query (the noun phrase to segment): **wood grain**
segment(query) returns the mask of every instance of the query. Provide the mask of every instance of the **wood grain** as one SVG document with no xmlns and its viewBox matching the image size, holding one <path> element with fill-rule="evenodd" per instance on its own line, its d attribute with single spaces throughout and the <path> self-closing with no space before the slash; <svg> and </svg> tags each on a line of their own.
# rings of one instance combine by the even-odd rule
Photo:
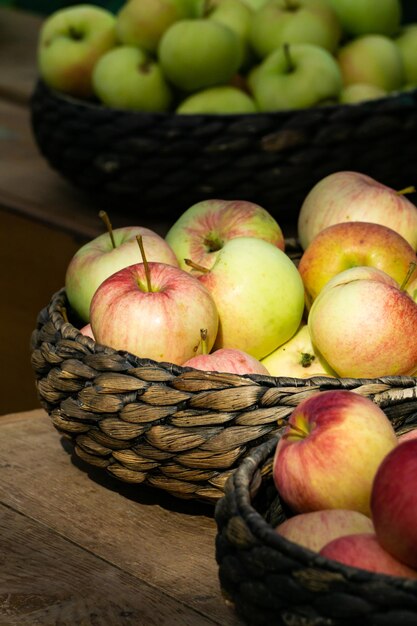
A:
<svg viewBox="0 0 417 626">
<path fill-rule="evenodd" d="M 155 602 L 150 603 L 153 613 L 157 612 L 159 620 L 138 622 L 145 624 L 176 624 L 166 619 L 165 604 L 158 595 L 162 594 L 204 617 L 202 624 L 211 623 L 234 626 L 240 623 L 221 597 L 215 555 L 214 542 L 216 531 L 212 508 L 193 502 L 182 502 L 160 492 L 133 485 L 125 485 L 85 467 L 82 463 L 71 458 L 65 444 L 54 429 L 48 416 L 41 410 L 31 412 L 3 417 L 0 421 L 0 463 L 2 478 L 0 489 L 0 502 L 13 512 L 37 522 L 54 534 L 50 555 L 57 554 L 57 569 L 64 568 L 64 573 L 77 563 L 76 554 L 68 561 L 60 556 L 55 535 L 101 560 L 142 584 L 141 593 L 146 593 L 145 585 L 155 590 Z M 112 597 L 97 577 L 96 562 L 87 563 L 84 558 L 80 566 L 80 587 L 84 575 L 94 582 L 93 590 L 102 597 L 105 611 L 111 610 L 107 603 Z M 10 572 L 9 565 L 6 570 L 13 593 L 23 594 L 15 564 Z M 9 553 L 16 542 L 7 540 L 0 533 L 0 554 Z M 46 555 L 35 555 L 31 567 L 36 568 Z M 46 591 L 31 584 L 28 588 L 43 597 Z M 178 623 L 200 624 L 197 620 L 185 622 L 180 615 Z M 52 598 L 59 591 L 54 584 L 50 586 Z M 67 597 L 57 596 L 56 603 L 65 604 Z M 87 614 L 91 605 L 87 603 L 81 610 Z M 5 586 L 0 577 L 0 597 Z M 42 547 L 45 543 L 36 538 L 35 544 Z M 121 600 L 117 598 L 116 607 L 121 606 Z M 139 605 L 133 602 L 133 607 L 136 611 Z M 116 588 L 125 586 L 118 581 Z M 70 610 L 75 610 L 69 599 Z"/>
</svg>

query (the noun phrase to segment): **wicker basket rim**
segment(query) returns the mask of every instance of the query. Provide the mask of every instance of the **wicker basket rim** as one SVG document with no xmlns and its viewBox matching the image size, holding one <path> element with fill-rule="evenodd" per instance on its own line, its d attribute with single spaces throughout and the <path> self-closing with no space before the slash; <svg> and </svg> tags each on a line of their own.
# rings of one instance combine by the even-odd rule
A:
<svg viewBox="0 0 417 626">
<path fill-rule="evenodd" d="M 251 502 L 250 486 L 257 470 L 272 454 L 280 438 L 279 434 L 274 436 L 253 449 L 237 468 L 230 479 L 235 495 L 235 502 L 238 510 L 238 514 L 242 516 L 250 531 L 256 539 L 266 546 L 277 550 L 311 569 L 315 568 L 336 576 L 339 575 L 354 582 L 385 582 L 393 585 L 397 588 L 417 593 L 417 580 L 377 573 L 345 565 L 322 556 L 317 553 L 289 540 L 276 532 L 273 528 L 254 507 Z M 216 505 L 215 514 L 223 499 L 228 497 L 227 493 Z"/>
</svg>

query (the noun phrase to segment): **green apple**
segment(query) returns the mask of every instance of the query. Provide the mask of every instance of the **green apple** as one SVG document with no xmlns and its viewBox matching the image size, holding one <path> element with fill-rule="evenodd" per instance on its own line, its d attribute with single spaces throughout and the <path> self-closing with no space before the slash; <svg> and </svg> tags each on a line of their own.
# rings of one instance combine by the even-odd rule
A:
<svg viewBox="0 0 417 626">
<path fill-rule="evenodd" d="M 269 242 L 253 237 L 237 237 L 228 241 L 219 252 L 212 269 L 200 273 L 199 279 L 213 296 L 219 315 L 219 329 L 214 348 L 236 348 L 248 353 L 260 360 L 284 343 L 295 333 L 300 324 L 304 309 L 304 289 L 300 274 L 292 260 L 281 250 Z"/>
<path fill-rule="evenodd" d="M 339 100 L 343 104 L 352 104 L 383 98 L 388 95 L 387 91 L 375 85 L 364 83 L 357 83 L 348 85 L 342 89 Z"/>
<path fill-rule="evenodd" d="M 241 1 L 254 11 L 256 11 L 262 7 L 269 0 L 243 0 Z"/>
<path fill-rule="evenodd" d="M 261 363 L 266 367 L 271 376 L 278 376 L 302 378 L 306 378 L 314 376 L 336 376 L 333 371 L 313 345 L 311 339 L 308 327 L 306 323 L 301 323 L 300 327 L 294 335 L 286 342 L 269 355 L 262 359 Z"/>
<path fill-rule="evenodd" d="M 238 70 L 241 60 L 241 49 L 239 39 L 235 32 L 228 27 L 216 21 L 204 18 L 200 19 L 182 20 L 175 23 L 165 32 L 161 39 L 158 50 L 158 56 L 163 71 L 168 80 L 177 87 L 186 92 L 196 91 L 209 87 L 228 83 Z"/>
<path fill-rule="evenodd" d="M 338 65 L 332 54 L 323 48 L 309 44 L 294 44 L 274 51 L 249 73 L 248 84 L 260 111 L 271 111 L 287 109 L 298 109 L 310 107 L 332 99 L 337 100 L 343 86 L 341 73 Z"/>
<path fill-rule="evenodd" d="M 413 85 L 417 84 L 417 23 L 409 24 L 403 27 L 398 37 L 394 40 L 398 47 L 403 61 L 405 81 Z"/>
<path fill-rule="evenodd" d="M 176 21 L 197 16 L 198 13 L 202 13 L 203 3 L 195 0 L 151 0 L 127 0 L 121 7 L 117 14 L 116 29 L 118 39 L 121 44 L 137 46 L 150 52 L 155 53 L 163 33 Z"/>
<path fill-rule="evenodd" d="M 115 17 L 110 11 L 91 5 L 77 5 L 56 11 L 46 18 L 43 24 L 39 35 L 37 53 L 37 63 L 40 75 L 47 85 L 58 91 L 82 98 L 90 98 L 93 94 L 91 77 L 94 65 L 103 54 L 116 45 Z"/>
<path fill-rule="evenodd" d="M 249 44 L 249 33 L 254 13 L 252 9 L 241 0 L 223 0 L 206 13 L 206 17 L 227 26 L 236 33 L 239 39 L 241 50 L 241 62 L 239 67 L 247 68 L 253 63 L 253 52 Z"/>
<path fill-rule="evenodd" d="M 220 86 L 205 89 L 190 95 L 182 101 L 175 112 L 182 114 L 236 114 L 253 113 L 257 111 L 256 105 L 253 99 L 246 93 L 240 89 L 232 86 Z"/>
<path fill-rule="evenodd" d="M 393 40 L 386 36 L 372 34 L 358 37 L 350 41 L 340 48 L 336 57 L 340 67 L 345 86 L 356 83 L 365 83 L 374 85 L 388 92 L 399 89 L 405 81 L 404 67 L 399 48 Z"/>
<path fill-rule="evenodd" d="M 334 11 L 325 0 L 268 0 L 253 16 L 249 37 L 252 46 L 259 58 L 264 58 L 272 52 L 286 44 L 296 44 L 307 43 L 321 46 L 333 53 L 336 49 L 341 38 L 342 33 L 339 21 Z"/>
<path fill-rule="evenodd" d="M 101 102 L 109 107 L 152 112 L 163 112 L 169 110 L 172 100 L 171 89 L 164 77 L 158 63 L 137 47 L 131 46 L 119 46 L 109 51 L 100 58 L 93 71 L 93 82 L 94 92 Z"/>
<path fill-rule="evenodd" d="M 343 30 L 349 35 L 354 36 L 368 34 L 383 34 L 388 36 L 392 36 L 399 30 L 402 14 L 401 0 L 328 0 L 330 4 L 336 12 L 342 25 Z"/>
<path fill-rule="evenodd" d="M 190 267 L 184 260 L 189 259 L 207 269 L 212 268 L 220 252 L 228 241 L 237 237 L 253 237 L 264 240 L 283 250 L 285 246 L 284 236 L 278 223 L 267 210 L 255 203 L 243 200 L 208 199 L 196 203 L 183 212 L 167 232 L 165 239 L 175 254 L 182 269 L 190 271 Z"/>
</svg>

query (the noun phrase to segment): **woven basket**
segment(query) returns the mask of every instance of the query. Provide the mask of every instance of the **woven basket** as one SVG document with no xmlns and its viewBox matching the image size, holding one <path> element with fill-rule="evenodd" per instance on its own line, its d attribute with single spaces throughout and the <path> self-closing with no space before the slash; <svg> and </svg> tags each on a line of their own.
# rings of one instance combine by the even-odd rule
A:
<svg viewBox="0 0 417 626">
<path fill-rule="evenodd" d="M 215 516 L 218 530 L 216 538 L 216 558 L 219 568 L 219 580 L 225 600 L 234 607 L 238 615 L 250 626 L 415 626 L 417 622 L 417 581 L 374 573 L 337 563 L 282 537 L 273 529 L 288 517 L 273 484 L 272 471 L 273 454 L 280 434 L 252 450 L 227 482 L 224 497 L 216 503 Z M 404 432 L 417 425 L 417 405 L 416 401 L 403 412 L 388 399 L 405 392 L 392 389 L 383 393 L 385 400 L 381 402 L 381 396 L 374 396 L 390 417 L 397 432 Z"/>
<path fill-rule="evenodd" d="M 414 183 L 417 157 L 417 90 L 383 99 L 355 105 L 338 105 L 270 113 L 215 115 L 150 114 L 112 109 L 92 102 L 83 102 L 53 91 L 39 80 L 31 99 L 31 117 L 33 133 L 40 152 L 54 169 L 76 186 L 83 189 L 104 208 L 109 208 L 114 215 L 118 205 L 137 213 L 173 219 L 194 203 L 208 198 L 243 199 L 261 204 L 277 219 L 289 223 L 294 222 L 305 195 L 324 176 L 340 170 L 358 170 L 400 190 Z"/>
<path fill-rule="evenodd" d="M 311 394 L 324 389 L 351 389 L 368 396 L 385 409 L 393 419 L 402 422 L 416 410 L 417 377 L 388 377 L 370 380 L 317 377 L 306 379 L 202 372 L 198 370 L 138 358 L 132 354 L 101 345 L 80 333 L 63 288 L 53 296 L 48 306 L 40 312 L 32 338 L 32 361 L 40 402 L 49 414 L 55 427 L 72 440 L 76 454 L 89 463 L 125 482 L 142 483 L 165 490 L 177 497 L 216 502 L 224 493 L 225 483 L 244 457 L 256 446 L 274 436 L 296 405 Z M 287 239 L 286 252 L 296 263 L 301 253 L 296 241 Z"/>
</svg>

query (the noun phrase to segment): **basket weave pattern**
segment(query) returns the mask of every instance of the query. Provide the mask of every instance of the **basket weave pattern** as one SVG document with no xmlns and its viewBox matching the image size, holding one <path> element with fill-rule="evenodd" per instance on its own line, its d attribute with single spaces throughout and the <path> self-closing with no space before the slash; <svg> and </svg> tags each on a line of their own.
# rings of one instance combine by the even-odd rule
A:
<svg viewBox="0 0 417 626">
<path fill-rule="evenodd" d="M 287 518 L 272 481 L 272 460 L 278 437 L 274 437 L 252 450 L 226 484 L 225 495 L 216 505 L 215 514 L 218 530 L 216 538 L 216 559 L 219 566 L 219 577 L 223 594 L 244 621 L 251 626 L 414 626 L 417 622 L 417 581 L 372 573 L 329 560 L 278 535 L 273 528 Z M 411 424 L 417 425 L 416 406 L 413 415 L 404 420 L 394 420 L 398 432 Z"/>
<path fill-rule="evenodd" d="M 49 414 L 55 427 L 73 442 L 76 454 L 88 463 L 96 466 L 125 482 L 142 483 L 165 490 L 177 497 L 214 502 L 223 495 L 226 481 L 246 455 L 256 446 L 277 434 L 294 407 L 302 400 L 315 392 L 327 389 L 350 389 L 374 399 L 396 422 L 403 423 L 411 413 L 416 412 L 417 379 L 409 377 L 388 377 L 377 379 L 341 379 L 325 377 L 302 379 L 254 375 L 246 376 L 201 371 L 139 358 L 129 353 L 102 346 L 83 334 L 70 322 L 66 321 L 63 311 L 70 311 L 64 288 L 53 296 L 48 306 L 40 312 L 36 328 L 32 334 L 32 361 L 40 402 Z"/>
<path fill-rule="evenodd" d="M 101 203 L 114 211 L 118 201 L 127 209 L 173 218 L 194 203 L 208 198 L 243 199 L 261 204 L 277 218 L 290 219 L 297 215 L 303 199 L 315 183 L 332 172 L 351 169 L 363 172 L 397 189 L 409 186 L 415 179 L 417 118 L 416 114 L 417 90 L 392 97 L 351 106 L 341 105 L 280 112 L 232 115 L 195 115 L 153 114 L 116 110 L 93 103 L 83 102 L 52 91 L 39 81 L 31 98 L 31 117 L 34 136 L 40 151 L 49 164 L 75 185 L 94 195 Z"/>
</svg>

